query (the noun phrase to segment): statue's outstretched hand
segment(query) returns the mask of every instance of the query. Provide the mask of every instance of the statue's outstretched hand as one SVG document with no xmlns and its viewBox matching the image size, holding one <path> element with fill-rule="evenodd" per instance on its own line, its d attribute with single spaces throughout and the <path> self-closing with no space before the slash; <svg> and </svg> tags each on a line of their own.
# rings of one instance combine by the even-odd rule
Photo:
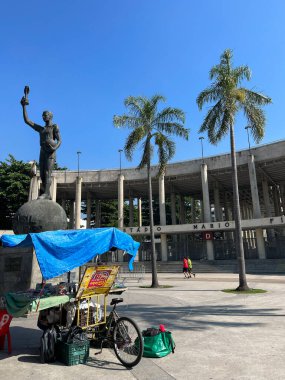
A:
<svg viewBox="0 0 285 380">
<path fill-rule="evenodd" d="M 28 99 L 24 96 L 23 96 L 20 102 L 22 106 L 26 106 L 30 104 L 29 103 Z"/>
</svg>

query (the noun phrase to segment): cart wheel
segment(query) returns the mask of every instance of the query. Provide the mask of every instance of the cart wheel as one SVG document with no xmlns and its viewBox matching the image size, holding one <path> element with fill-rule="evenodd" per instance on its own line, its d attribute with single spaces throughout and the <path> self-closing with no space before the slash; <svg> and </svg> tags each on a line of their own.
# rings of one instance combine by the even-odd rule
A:
<svg viewBox="0 0 285 380">
<path fill-rule="evenodd" d="M 135 366 L 140 362 L 143 352 L 143 339 L 140 331 L 137 325 L 134 321 L 129 318 L 125 317 L 120 317 L 116 323 L 113 334 L 114 346 L 114 350 L 117 357 L 124 366 L 129 368 Z"/>
</svg>

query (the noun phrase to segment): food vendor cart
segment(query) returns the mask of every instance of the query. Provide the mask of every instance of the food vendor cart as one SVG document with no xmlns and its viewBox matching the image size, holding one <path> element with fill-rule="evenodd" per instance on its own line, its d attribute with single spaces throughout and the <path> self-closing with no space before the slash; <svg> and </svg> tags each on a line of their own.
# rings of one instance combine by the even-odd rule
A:
<svg viewBox="0 0 285 380">
<path fill-rule="evenodd" d="M 107 296 L 111 293 L 121 293 L 126 289 L 114 288 L 115 280 L 119 269 L 117 265 L 103 266 L 98 266 L 90 261 L 95 257 L 108 251 L 112 248 L 123 250 L 129 255 L 129 269 L 132 270 L 133 262 L 139 246 L 129 235 L 115 228 L 101 228 L 88 230 L 74 230 L 33 233 L 26 235 L 2 235 L 1 240 L 4 247 L 25 247 L 33 245 L 42 275 L 43 281 L 37 289 L 24 292 L 5 294 L 6 306 L 8 311 L 12 316 L 17 317 L 33 312 L 39 312 L 38 325 L 44 332 L 41 342 L 41 361 L 46 362 L 46 357 L 54 357 L 61 358 L 68 366 L 85 362 L 89 352 L 89 343 L 84 339 L 74 342 L 65 342 L 63 337 L 70 337 L 70 333 L 80 327 L 81 335 L 102 344 L 106 342 L 113 348 L 119 360 L 127 367 L 131 367 L 137 364 L 141 359 L 143 350 L 143 342 L 140 331 L 135 322 L 126 317 L 119 317 L 115 309 L 117 304 L 122 302 L 122 298 L 114 298 L 110 304 L 114 306 L 109 315 L 107 315 Z M 47 283 L 47 281 L 84 265 L 86 266 L 83 276 L 79 280 L 79 285 L 72 283 L 60 284 L 56 286 Z M 55 327 L 58 342 L 55 346 L 55 350 L 47 356 L 45 345 L 51 346 L 48 340 Z"/>
</svg>

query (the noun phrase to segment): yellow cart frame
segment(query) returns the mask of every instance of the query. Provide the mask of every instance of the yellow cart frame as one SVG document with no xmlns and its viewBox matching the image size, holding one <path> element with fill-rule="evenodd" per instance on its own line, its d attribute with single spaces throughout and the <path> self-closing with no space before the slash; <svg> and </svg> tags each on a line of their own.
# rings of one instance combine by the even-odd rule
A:
<svg viewBox="0 0 285 380">
<path fill-rule="evenodd" d="M 76 305 L 76 325 L 81 327 L 83 329 L 90 329 L 106 323 L 107 314 L 106 310 L 107 308 L 106 299 L 111 289 L 119 270 L 119 266 L 97 266 L 93 265 L 86 268 L 78 289 L 75 299 Z M 92 307 L 94 297 L 95 299 L 96 311 L 95 316 Z M 99 315 L 99 305 L 103 307 L 102 316 Z M 81 309 L 82 301 L 86 300 L 85 309 Z"/>
</svg>

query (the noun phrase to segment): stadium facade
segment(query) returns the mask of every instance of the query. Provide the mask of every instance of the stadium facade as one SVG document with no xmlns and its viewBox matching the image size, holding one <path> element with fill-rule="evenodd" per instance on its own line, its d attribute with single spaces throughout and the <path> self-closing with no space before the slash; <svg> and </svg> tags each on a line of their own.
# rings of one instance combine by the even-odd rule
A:
<svg viewBox="0 0 285 380">
<path fill-rule="evenodd" d="M 168 164 L 164 175 L 157 178 L 157 166 L 151 167 L 152 177 L 153 197 L 158 200 L 159 207 L 156 215 L 159 222 L 155 227 L 157 256 L 159 261 L 178 261 L 184 256 L 191 256 L 192 259 L 223 260 L 235 258 L 233 202 L 231 159 L 230 153 L 198 159 Z M 249 259 L 285 259 L 285 140 L 272 143 L 237 152 L 238 180 L 245 256 Z M 65 208 L 68 204 L 70 208 L 70 217 L 69 228 L 80 228 L 82 202 L 86 202 L 87 229 L 93 226 L 91 214 L 92 204 L 96 199 L 95 226 L 101 228 L 100 201 L 118 200 L 118 227 L 132 235 L 142 242 L 138 261 L 150 261 L 149 225 L 142 225 L 142 202 L 148 199 L 147 170 L 127 169 L 68 171 L 53 171 L 52 198 Z M 31 181 L 29 200 L 37 199 L 41 180 L 37 174 Z M 124 206 L 128 203 L 128 226 L 124 221 Z M 123 260 L 123 256 L 118 255 L 114 261 Z M 166 204 L 168 204 L 169 214 L 167 218 Z"/>
</svg>

